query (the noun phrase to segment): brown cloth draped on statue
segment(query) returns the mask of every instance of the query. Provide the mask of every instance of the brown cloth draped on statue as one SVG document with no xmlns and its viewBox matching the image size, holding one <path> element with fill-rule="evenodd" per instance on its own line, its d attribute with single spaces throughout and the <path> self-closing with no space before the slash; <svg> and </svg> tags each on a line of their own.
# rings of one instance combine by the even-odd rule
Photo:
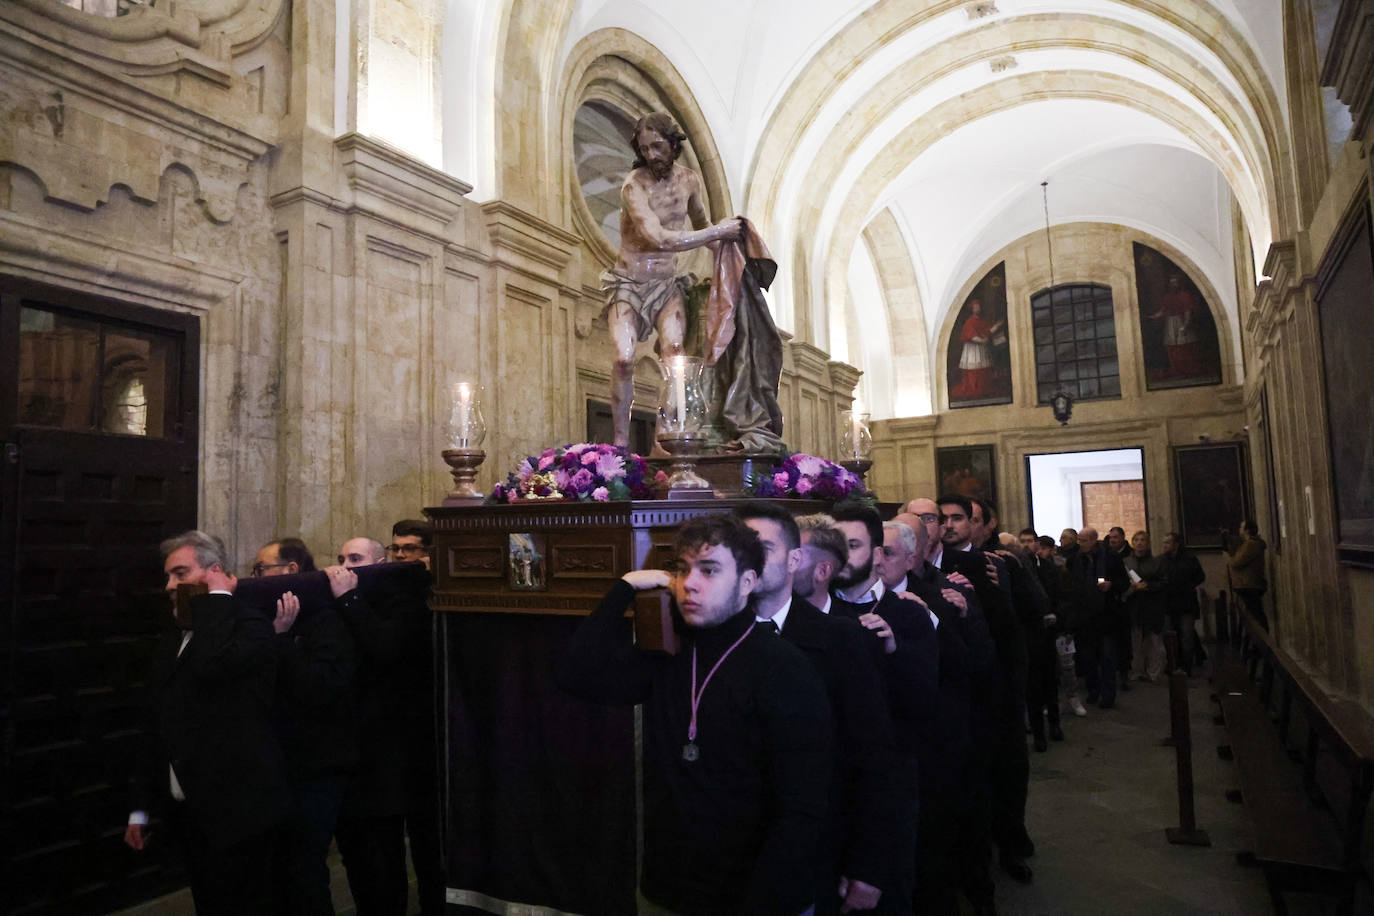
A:
<svg viewBox="0 0 1374 916">
<path fill-rule="evenodd" d="M 705 357 L 714 374 L 714 399 L 730 439 L 726 451 L 756 454 L 780 453 L 785 449 L 781 438 L 783 421 L 777 397 L 783 357 L 782 341 L 763 294 L 776 276 L 777 266 L 761 237 L 748 220 L 742 218 L 743 240 L 720 242 L 714 256 L 714 270 L 706 312 Z"/>
</svg>

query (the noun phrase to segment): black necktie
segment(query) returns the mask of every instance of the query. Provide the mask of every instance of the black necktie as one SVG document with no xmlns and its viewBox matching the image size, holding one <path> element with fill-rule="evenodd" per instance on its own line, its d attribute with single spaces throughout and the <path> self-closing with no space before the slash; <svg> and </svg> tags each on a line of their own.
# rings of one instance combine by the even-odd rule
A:
<svg viewBox="0 0 1374 916">
<path fill-rule="evenodd" d="M 759 622 L 757 625 L 760 630 L 775 635 L 779 635 L 780 631 L 775 621 L 770 619 L 768 620 Z"/>
</svg>

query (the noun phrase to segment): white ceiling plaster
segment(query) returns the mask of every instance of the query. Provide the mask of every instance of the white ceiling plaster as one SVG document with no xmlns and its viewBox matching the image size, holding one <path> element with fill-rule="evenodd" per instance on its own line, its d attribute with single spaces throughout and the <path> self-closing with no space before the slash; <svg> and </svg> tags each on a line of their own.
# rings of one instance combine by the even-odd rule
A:
<svg viewBox="0 0 1374 916">
<path fill-rule="evenodd" d="M 923 151 L 875 202 L 868 216 L 889 205 L 909 241 L 930 335 L 970 272 L 1003 246 L 1043 224 L 1039 181 L 1050 178 L 1052 222 L 1105 221 L 1139 228 L 1176 247 L 1199 266 L 1235 317 L 1229 200 L 1219 169 L 1179 130 L 1125 105 L 1082 98 L 1033 102 L 964 124 Z M 992 19 L 970 20 L 961 7 L 907 30 L 857 64 L 832 91 L 809 124 L 792 127 L 798 131 L 772 218 L 774 251 L 792 251 L 800 215 L 821 208 L 819 230 L 805 241 L 812 255 L 813 300 L 824 301 L 824 265 L 837 221 L 855 185 L 890 141 L 935 106 L 995 82 L 1037 72 L 1104 74 L 1128 80 L 1181 102 L 1244 164 L 1243 147 L 1203 100 L 1142 61 L 1104 51 L 1066 46 L 1013 51 L 1015 68 L 994 74 L 985 60 L 940 77 L 864 124 L 862 137 L 836 137 L 835 128 L 885 76 L 943 41 L 982 28 L 993 51 L 1001 39 L 990 23 L 1056 13 L 1101 17 L 1148 33 L 1167 42 L 1208 72 L 1211 92 L 1224 87 L 1253 125 L 1260 122 L 1238 79 L 1207 44 L 1144 10 L 1116 0 L 999 0 Z M 776 164 L 753 162 L 756 147 L 791 85 L 815 53 L 872 3 L 867 0 L 698 0 L 690 4 L 656 0 L 579 0 L 562 52 L 593 31 L 610 27 L 627 28 L 657 46 L 685 78 L 713 132 L 732 195 L 747 211 L 756 202 L 744 201 L 750 168 L 776 168 Z M 1212 0 L 1215 7 L 1249 44 L 1280 106 L 1285 108 L 1280 0 Z M 859 243 L 847 281 L 856 312 L 874 309 L 872 266 Z M 832 186 L 820 189 L 806 185 L 812 164 L 839 141 L 855 144 Z M 834 343 L 870 373 L 879 368 L 869 358 L 867 342 L 839 340 Z M 791 278 L 783 275 L 774 290 L 780 300 L 780 323 L 791 326 Z M 1254 225 L 1266 215 L 1250 212 L 1251 234 L 1260 257 L 1267 246 L 1269 225 Z M 1248 201 L 1263 197 L 1259 184 L 1236 191 Z M 843 315 L 832 316 L 831 329 L 844 326 Z"/>
<path fill-rule="evenodd" d="M 1051 222 L 1097 218 L 1141 226 L 1170 242 L 1187 240 L 1178 246 L 1201 262 L 1191 249 L 1201 244 L 1216 252 L 1229 246 L 1220 243 L 1214 209 L 1203 209 L 1194 191 L 1205 183 L 1209 201 L 1219 172 L 1180 132 L 1127 106 L 1098 101 L 1064 99 L 1031 103 L 974 121 L 935 143 L 901 175 L 874 211 L 889 205 L 902 216 L 915 248 L 923 253 L 916 274 L 931 333 L 967 275 L 995 251 L 1043 224 L 1040 181 L 1051 180 Z"/>
</svg>

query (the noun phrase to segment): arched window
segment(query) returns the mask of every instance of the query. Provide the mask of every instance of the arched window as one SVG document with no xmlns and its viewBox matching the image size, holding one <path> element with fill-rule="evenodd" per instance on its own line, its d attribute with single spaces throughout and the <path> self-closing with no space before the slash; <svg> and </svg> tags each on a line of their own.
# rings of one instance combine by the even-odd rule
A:
<svg viewBox="0 0 1374 916">
<path fill-rule="evenodd" d="M 1121 395 L 1119 363 L 1115 333 L 1113 303 L 1110 287 L 1098 284 L 1065 284 L 1036 293 L 1031 297 L 1037 380 L 1038 404 L 1047 404 L 1061 389 L 1077 400 L 1117 398 Z"/>
<path fill-rule="evenodd" d="M 574 117 L 573 143 L 577 178 L 587 208 L 602 234 L 614 249 L 619 247 L 621 238 L 619 218 L 621 207 L 620 191 L 633 159 L 629 143 L 636 119 L 607 102 L 593 99 L 580 106 Z"/>
</svg>

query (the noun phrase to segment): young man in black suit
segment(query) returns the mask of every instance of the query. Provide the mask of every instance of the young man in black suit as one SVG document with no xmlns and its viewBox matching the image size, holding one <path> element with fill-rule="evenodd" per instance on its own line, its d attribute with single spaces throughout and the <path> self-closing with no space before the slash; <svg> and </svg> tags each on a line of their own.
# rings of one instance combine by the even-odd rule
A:
<svg viewBox="0 0 1374 916">
<path fill-rule="evenodd" d="M 939 709 L 939 642 L 930 609 L 916 599 L 901 597 L 885 588 L 882 577 L 883 528 L 877 510 L 857 504 L 839 504 L 832 509 L 836 527 L 845 535 L 849 551 L 848 562 L 834 583 L 832 614 L 857 620 L 881 641 L 883 655 L 880 669 L 890 710 L 903 790 L 894 801 L 903 805 L 904 828 L 900 836 L 912 838 L 908 846 L 897 853 L 901 867 L 895 892 L 908 902 L 913 894 L 916 857 L 914 837 L 918 814 L 919 757 L 924 738 Z"/>
<path fill-rule="evenodd" d="M 683 522 L 676 539 L 673 571 L 635 570 L 618 580 L 595 611 L 580 624 L 555 666 L 559 687 L 581 699 L 609 705 L 643 704 L 643 802 L 644 842 L 640 888 L 642 913 L 796 916 L 814 905 L 818 847 L 832 771 L 830 709 L 821 680 L 800 650 L 757 625 L 753 593 L 764 564 L 760 540 L 742 521 L 730 515 L 709 515 Z M 641 649 L 626 640 L 623 619 L 639 590 L 671 588 L 681 646 L 675 656 Z"/>
<path fill-rule="evenodd" d="M 236 585 L 221 541 L 200 531 L 189 531 L 162 543 L 167 593 L 174 598 L 178 584 L 206 585 L 210 593 L 190 598 L 188 619 L 162 641 L 146 684 L 148 717 L 144 744 L 132 786 L 132 808 L 124 841 L 134 849 L 143 850 L 149 836 L 149 814 L 158 811 L 185 853 L 196 912 L 204 916 L 270 912 L 270 881 L 274 835 L 291 807 L 282 754 L 271 723 L 275 661 L 272 650 L 272 622 L 267 616 L 238 608 L 233 596 Z"/>
<path fill-rule="evenodd" d="M 829 810 L 822 842 L 822 857 L 816 901 L 817 916 L 846 912 L 910 913 L 910 900 L 891 890 L 896 851 L 908 847 L 912 839 L 901 835 L 906 828 L 893 801 L 901 791 L 911 791 L 897 780 L 895 750 L 872 638 L 854 621 L 825 614 L 794 592 L 794 578 L 803 561 L 800 531 L 793 516 L 775 503 L 749 502 L 734 510 L 758 535 L 764 550 L 764 567 L 755 591 L 755 614 L 761 626 L 771 625 L 810 659 L 825 684 L 830 701 L 836 749 Z"/>
<path fill-rule="evenodd" d="M 1003 558 L 975 547 L 974 540 L 981 537 L 984 520 L 979 506 L 965 497 L 945 494 L 936 501 L 945 520 L 942 536 L 941 566 L 944 571 L 959 571 L 973 583 L 975 592 L 984 611 L 995 648 L 1000 682 L 986 738 L 990 766 L 988 787 L 991 836 L 998 844 L 1001 869 L 1021 883 L 1031 882 L 1034 874 L 1024 860 L 1035 851 L 1024 828 L 1024 812 L 1029 766 L 1025 737 L 1025 685 L 1028 667 L 1025 633 L 1012 598 L 1012 573 Z"/>
</svg>

